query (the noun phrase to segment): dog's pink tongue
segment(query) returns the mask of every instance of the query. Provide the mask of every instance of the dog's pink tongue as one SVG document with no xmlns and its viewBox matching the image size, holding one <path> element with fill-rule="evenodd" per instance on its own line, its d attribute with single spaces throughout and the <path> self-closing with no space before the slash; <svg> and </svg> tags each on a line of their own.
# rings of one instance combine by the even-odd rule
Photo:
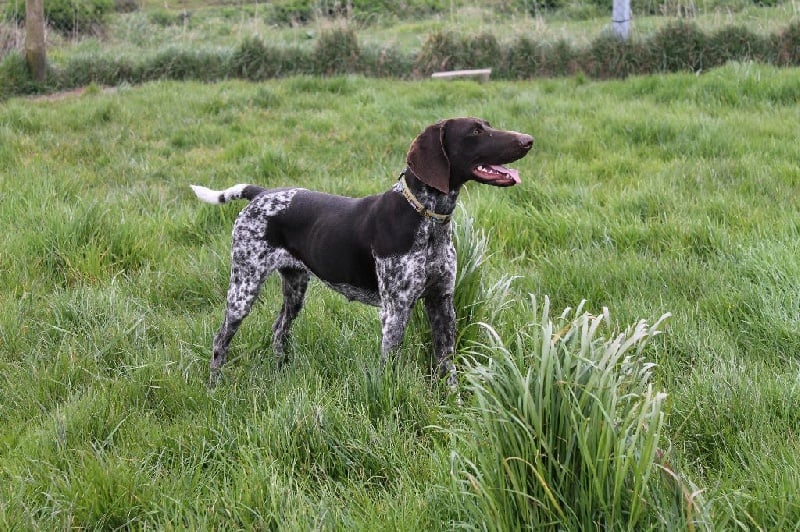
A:
<svg viewBox="0 0 800 532">
<path fill-rule="evenodd" d="M 510 178 L 513 179 L 514 183 L 517 184 L 521 183 L 518 170 L 510 168 L 500 165 L 490 165 L 489 168 Z"/>
</svg>

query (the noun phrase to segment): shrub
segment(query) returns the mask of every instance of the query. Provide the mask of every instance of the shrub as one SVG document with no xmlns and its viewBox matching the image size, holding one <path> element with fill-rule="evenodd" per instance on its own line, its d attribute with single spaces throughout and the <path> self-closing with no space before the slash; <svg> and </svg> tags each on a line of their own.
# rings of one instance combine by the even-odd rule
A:
<svg viewBox="0 0 800 532">
<path fill-rule="evenodd" d="M 313 72 L 311 57 L 308 52 L 295 48 L 282 48 L 266 46 L 262 40 L 256 37 L 251 37 L 244 40 L 234 52 L 230 61 L 230 67 L 231 75 L 242 78 L 255 81 L 295 74 L 307 74 Z"/>
<path fill-rule="evenodd" d="M 346 28 L 323 31 L 315 44 L 312 54 L 316 73 L 321 74 L 332 75 L 357 72 L 360 54 L 357 38 L 354 30 Z"/>
<path fill-rule="evenodd" d="M 501 51 L 500 46 L 494 34 L 490 33 L 482 33 L 470 38 L 465 38 L 462 42 L 465 55 L 462 59 L 462 65 L 456 68 L 468 68 L 497 67 L 499 63 L 498 61 L 501 56 Z"/>
<path fill-rule="evenodd" d="M 571 75 L 578 71 L 579 59 L 579 54 L 567 41 L 562 39 L 546 47 L 541 64 L 541 74 L 547 76 L 564 76 Z"/>
<path fill-rule="evenodd" d="M 499 44 L 493 34 L 485 33 L 472 37 L 461 37 L 451 32 L 435 32 L 427 37 L 417 57 L 414 69 L 421 75 L 428 75 L 435 71 L 468 68 L 497 67 L 501 65 L 501 52 Z"/>
<path fill-rule="evenodd" d="M 269 59 L 269 51 L 263 41 L 257 37 L 253 36 L 245 39 L 234 52 L 231 59 L 231 69 L 234 76 L 254 81 L 266 79 L 273 76 L 274 68 L 274 62 Z"/>
<path fill-rule="evenodd" d="M 606 32 L 593 41 L 583 55 L 583 70 L 589 75 L 596 78 L 623 78 L 635 73 L 639 70 L 639 61 L 640 57 L 633 39 L 624 41 L 612 32 Z"/>
<path fill-rule="evenodd" d="M 45 17 L 49 25 L 57 31 L 66 34 L 82 34 L 95 32 L 104 24 L 106 15 L 114 10 L 114 0 L 49 0 L 43 4 Z M 11 0 L 7 6 L 7 16 L 18 23 L 23 23 L 25 19 L 25 0 Z"/>
<path fill-rule="evenodd" d="M 229 63 L 230 57 L 227 52 L 220 50 L 191 50 L 179 48 L 171 48 L 162 52 L 143 64 L 142 69 L 143 80 L 154 79 L 163 79 L 213 81 L 226 78 L 229 72 Z"/>
<path fill-rule="evenodd" d="M 502 63 L 497 76 L 509 79 L 524 79 L 533 77 L 537 74 L 543 60 L 544 48 L 541 44 L 527 37 L 522 36 L 508 45 L 504 51 Z"/>
<path fill-rule="evenodd" d="M 414 63 L 414 57 L 410 54 L 406 54 L 401 51 L 391 47 L 386 46 L 379 48 L 373 47 L 361 50 L 360 57 L 360 68 L 362 73 L 368 76 L 381 77 L 386 77 L 409 78 L 412 74 Z"/>
<path fill-rule="evenodd" d="M 447 69 L 451 60 L 451 53 L 457 52 L 456 37 L 452 32 L 435 32 L 427 36 L 417 57 L 415 64 L 415 70 L 422 75 L 428 75 L 435 71 Z"/>
<path fill-rule="evenodd" d="M 458 419 L 467 426 L 451 432 L 464 443 L 465 454 L 455 457 L 458 484 L 467 501 L 470 522 L 489 529 L 518 530 L 541 526 L 570 530 L 617 529 L 643 529 L 691 521 L 701 503 L 686 488 L 687 483 L 664 462 L 665 394 L 655 391 L 651 382 L 654 364 L 646 362 L 641 353 L 651 338 L 658 334 L 666 315 L 649 327 L 643 320 L 622 333 L 607 338 L 600 335 L 601 325 L 608 320 L 607 310 L 599 317 L 581 311 L 582 303 L 572 315 L 568 308 L 554 324 L 549 314 L 548 299 L 540 310 L 534 298 L 523 310 L 533 319 L 507 344 L 487 325 L 492 340 L 476 346 L 465 368 L 466 389 L 472 403 Z"/>
<path fill-rule="evenodd" d="M 58 86 L 62 88 L 72 88 L 92 84 L 115 86 L 124 83 L 135 83 L 141 81 L 141 69 L 129 58 L 111 57 L 102 54 L 92 53 L 70 58 L 64 68 L 57 73 Z"/>
<path fill-rule="evenodd" d="M 647 41 L 645 50 L 646 54 L 646 61 L 644 67 L 648 72 L 665 71 L 672 72 L 689 70 L 696 72 L 704 68 L 704 53 L 706 42 L 706 37 L 696 24 L 682 21 L 670 23 L 656 33 Z"/>
<path fill-rule="evenodd" d="M 706 44 L 705 63 L 706 68 L 723 64 L 729 61 L 741 61 L 764 58 L 767 53 L 767 45 L 766 40 L 745 27 L 739 26 L 732 26 L 721 29 L 709 37 Z"/>
<path fill-rule="evenodd" d="M 0 63 L 0 100 L 16 94 L 32 92 L 35 87 L 35 83 L 30 73 L 25 60 L 19 52 L 11 52 L 3 57 Z"/>
<path fill-rule="evenodd" d="M 773 55 L 770 59 L 775 64 L 779 66 L 796 66 L 800 65 L 800 22 L 794 21 L 787 28 L 775 35 L 770 40 L 770 49 Z"/>
</svg>

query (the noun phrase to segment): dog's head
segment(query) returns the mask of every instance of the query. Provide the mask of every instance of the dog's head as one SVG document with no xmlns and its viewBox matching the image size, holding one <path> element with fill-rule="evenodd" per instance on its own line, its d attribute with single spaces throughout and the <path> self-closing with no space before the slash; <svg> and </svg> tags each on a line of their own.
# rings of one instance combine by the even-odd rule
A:
<svg viewBox="0 0 800 532">
<path fill-rule="evenodd" d="M 523 133 L 494 129 L 484 120 L 476 118 L 454 118 L 441 121 L 428 127 L 413 141 L 407 156 L 407 166 L 423 183 L 444 193 L 457 189 L 467 181 L 472 180 L 495 186 L 511 186 L 520 182 L 518 171 L 503 166 L 526 156 L 533 144 L 533 137 Z"/>
</svg>

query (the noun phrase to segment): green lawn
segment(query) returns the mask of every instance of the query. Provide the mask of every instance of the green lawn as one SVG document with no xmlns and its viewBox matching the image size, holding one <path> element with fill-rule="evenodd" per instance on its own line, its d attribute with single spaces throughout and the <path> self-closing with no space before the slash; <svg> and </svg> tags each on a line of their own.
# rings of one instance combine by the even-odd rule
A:
<svg viewBox="0 0 800 532">
<path fill-rule="evenodd" d="M 500 127 L 529 132 L 537 138 L 533 152 L 517 164 L 523 183 L 509 190 L 467 185 L 458 219 L 461 235 L 470 216 L 488 239 L 478 310 L 461 321 L 473 339 L 488 341 L 473 322 L 488 319 L 508 346 L 535 320 L 527 296 L 549 297 L 553 316 L 582 302 L 591 314 L 611 313 L 609 336 L 644 317 L 651 323 L 670 311 L 666 331 L 642 352 L 653 363 L 653 389 L 666 392 L 662 466 L 681 475 L 699 502 L 690 517 L 699 527 L 790 528 L 800 521 L 800 220 L 799 70 L 733 63 L 703 75 L 654 76 L 611 82 L 587 82 L 584 78 L 479 84 L 299 77 L 257 84 L 232 81 L 213 84 L 162 82 L 53 100 L 10 99 L 0 109 L 0 316 L 0 522 L 3 528 L 218 528 L 435 529 L 493 521 L 461 493 L 453 455 L 474 450 L 449 431 L 471 430 L 471 417 L 427 377 L 429 337 L 423 321 L 415 317 L 395 366 L 381 373 L 376 310 L 346 301 L 315 282 L 294 331 L 290 364 L 274 369 L 268 334 L 280 301 L 275 278 L 266 284 L 260 303 L 235 339 L 221 386 L 206 389 L 210 344 L 220 322 L 227 280 L 230 228 L 241 205 L 214 207 L 196 201 L 188 184 L 222 187 L 245 181 L 271 186 L 297 185 L 351 196 L 385 191 L 402 171 L 407 145 L 425 125 L 447 116 L 479 115 Z M 510 289 L 491 292 L 490 285 L 514 275 Z M 476 406 L 468 392 L 463 409 Z M 464 338 L 460 353 L 474 349 Z"/>
</svg>

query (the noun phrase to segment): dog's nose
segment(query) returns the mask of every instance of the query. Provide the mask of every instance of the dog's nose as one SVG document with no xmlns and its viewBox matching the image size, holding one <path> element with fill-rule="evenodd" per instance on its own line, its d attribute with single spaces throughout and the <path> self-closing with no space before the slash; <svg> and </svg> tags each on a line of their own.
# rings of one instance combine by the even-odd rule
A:
<svg viewBox="0 0 800 532">
<path fill-rule="evenodd" d="M 520 134 L 519 137 L 519 142 L 522 147 L 526 149 L 530 149 L 533 145 L 534 139 L 531 135 L 524 134 Z"/>
</svg>

